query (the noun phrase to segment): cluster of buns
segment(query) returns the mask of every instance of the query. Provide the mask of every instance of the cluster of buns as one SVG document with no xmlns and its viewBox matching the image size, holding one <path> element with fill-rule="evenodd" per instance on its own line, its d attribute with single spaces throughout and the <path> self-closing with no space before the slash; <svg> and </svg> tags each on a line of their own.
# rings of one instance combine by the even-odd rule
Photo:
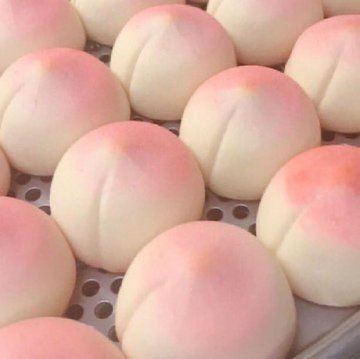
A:
<svg viewBox="0 0 360 359">
<path fill-rule="evenodd" d="M 360 286 L 357 279 L 360 272 L 360 148 L 342 145 L 321 147 L 321 129 L 350 134 L 360 132 L 360 1 L 348 0 L 196 0 L 198 7 L 187 5 L 185 0 L 0 0 L 0 282 L 2 290 L 0 296 L 0 357 L 6 359 L 48 358 L 131 359 L 160 358 L 182 359 L 285 358 L 292 344 L 297 323 L 293 293 L 320 305 L 349 306 L 360 305 Z M 63 314 L 71 298 L 76 280 L 75 257 L 88 265 L 125 275 L 116 306 L 116 330 L 123 352 L 98 333 L 83 324 L 55 317 Z M 207 188 L 222 197 L 239 200 L 261 200 L 257 220 L 257 237 L 229 224 L 201 221 Z M 6 196 L 10 187 L 10 167 L 33 176 L 53 176 L 50 193 L 51 217 L 31 205 Z M 84 51 L 86 38 L 113 47 L 109 67 Z M 181 120 L 179 137 L 155 123 Z M 153 122 L 129 121 L 132 111 Z M 285 65 L 285 73 L 265 66 Z"/>
</svg>

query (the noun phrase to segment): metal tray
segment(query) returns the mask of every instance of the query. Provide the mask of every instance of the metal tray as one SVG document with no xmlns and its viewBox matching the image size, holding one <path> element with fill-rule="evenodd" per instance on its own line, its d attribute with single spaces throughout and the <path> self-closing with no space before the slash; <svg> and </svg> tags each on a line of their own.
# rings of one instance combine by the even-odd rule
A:
<svg viewBox="0 0 360 359">
<path fill-rule="evenodd" d="M 360 308 L 356 307 L 343 309 L 320 306 L 296 298 L 296 303 L 298 314 L 298 330 L 289 358 L 306 359 L 310 358 L 323 359 L 351 359 L 360 358 Z M 101 270 L 88 267 L 82 263 L 78 263 L 77 285 L 69 307 L 65 316 L 91 325 L 115 342 L 117 341 L 114 325 L 114 304 L 122 279 L 121 275 L 111 274 Z M 208 192 L 203 219 L 228 222 L 240 226 L 255 234 L 255 220 L 258 207 L 258 202 L 243 202 L 224 199 Z M 10 195 L 29 202 L 50 214 L 49 199 L 49 190 L 51 183 L 51 178 L 36 177 L 23 174 L 13 171 Z M 323 136 L 323 144 L 346 143 L 360 146 L 360 135 L 341 135 L 325 132 Z M 96 56 L 105 63 L 109 63 L 111 50 L 94 43 L 89 43 L 86 50 Z M 157 123 L 178 134 L 179 123 L 169 122 L 171 123 Z M 145 120 L 136 115 L 133 120 Z"/>
</svg>

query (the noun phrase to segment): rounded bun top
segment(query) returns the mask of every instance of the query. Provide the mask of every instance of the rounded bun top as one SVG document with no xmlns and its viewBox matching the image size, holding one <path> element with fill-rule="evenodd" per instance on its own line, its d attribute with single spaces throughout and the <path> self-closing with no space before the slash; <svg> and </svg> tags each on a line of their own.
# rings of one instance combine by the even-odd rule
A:
<svg viewBox="0 0 360 359">
<path fill-rule="evenodd" d="M 82 20 L 89 38 L 102 44 L 111 46 L 115 43 L 116 38 L 124 26 L 132 16 L 146 8 L 166 4 L 184 4 L 186 0 L 102 0 L 71 0 L 71 2 L 77 9 Z"/>
<path fill-rule="evenodd" d="M 290 200 L 298 205 L 309 202 L 321 193 L 325 193 L 343 187 L 351 189 L 356 195 L 360 195 L 360 148 L 354 146 L 342 145 L 334 145 L 315 148 L 309 150 L 297 156 L 286 164 L 278 173 L 272 182 L 283 183 L 285 192 Z"/>
<path fill-rule="evenodd" d="M 323 18 L 323 9 L 321 0 L 213 0 L 209 0 L 207 11 L 213 15 L 224 27 L 232 38 L 236 48 L 238 61 L 242 64 L 254 64 L 267 66 L 278 65 L 286 61 L 296 40 L 305 29 Z"/>
<path fill-rule="evenodd" d="M 331 244 L 340 244 L 342 248 L 360 248 L 360 242 L 357 237 L 360 230 L 359 221 L 353 220 L 359 216 L 360 196 L 360 148 L 346 145 L 333 145 L 315 148 L 307 151 L 293 158 L 283 167 L 279 171 L 272 180 L 267 188 L 260 204 L 257 222 L 258 235 L 269 248 L 276 249 L 292 229 L 298 226 L 311 233 L 308 238 L 312 241 L 320 237 L 329 249 Z M 275 217 L 272 213 L 274 206 L 281 208 Z M 318 233 L 318 237 L 314 233 Z"/>
<path fill-rule="evenodd" d="M 342 15 L 329 18 L 321 21 L 308 28 L 299 38 L 295 46 L 294 51 L 301 50 L 305 50 L 320 54 L 328 54 L 332 56 L 336 56 L 336 51 L 340 51 L 340 54 L 344 54 L 342 46 L 345 45 L 353 49 L 357 49 L 356 54 L 358 59 L 360 51 L 360 46 L 358 46 L 356 39 L 360 39 L 360 15 Z M 353 57 L 355 53 L 349 53 Z M 332 52 L 328 53 L 330 49 Z M 355 39 L 355 43 L 351 43 L 354 41 Z"/>
<path fill-rule="evenodd" d="M 188 170 L 191 168 L 197 170 L 196 163 L 189 151 L 178 139 L 178 138 L 165 128 L 145 122 L 127 121 L 128 122 L 114 123 L 103 126 L 89 133 L 85 136 L 81 138 L 70 148 L 64 156 L 61 162 L 65 165 L 70 161 L 74 166 L 83 164 L 83 161 L 90 161 L 100 156 L 105 156 L 110 171 L 112 167 L 116 167 L 121 163 L 125 165 L 133 164 L 129 169 L 128 177 L 133 172 L 138 175 L 142 174 L 148 178 L 139 178 L 139 182 L 149 179 L 148 186 L 152 182 L 152 187 L 143 188 L 144 193 L 156 188 L 161 193 L 165 193 L 169 190 L 165 183 L 179 184 L 179 186 L 194 173 Z M 104 164 L 95 160 L 94 164 L 101 166 Z M 135 176 L 131 178 L 134 184 L 138 182 Z M 123 178 L 118 180 L 126 182 L 130 178 Z M 87 180 L 94 181 L 90 176 Z M 63 165 L 60 165 L 58 169 L 60 171 Z"/>
</svg>

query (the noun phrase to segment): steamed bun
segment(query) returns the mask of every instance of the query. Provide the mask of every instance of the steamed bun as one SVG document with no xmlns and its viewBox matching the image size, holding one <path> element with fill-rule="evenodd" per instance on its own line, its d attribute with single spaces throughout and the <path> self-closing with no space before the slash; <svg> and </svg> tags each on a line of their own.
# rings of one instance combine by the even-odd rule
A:
<svg viewBox="0 0 360 359">
<path fill-rule="evenodd" d="M 359 222 L 360 210 L 360 148 L 350 146 L 338 145 L 321 147 L 304 152 L 287 163 L 275 176 L 266 190 L 260 205 L 257 220 L 257 235 L 264 245 L 270 249 L 279 260 L 288 278 L 293 291 L 302 298 L 322 305 L 341 306 L 360 305 L 360 284 L 358 279 L 360 271 L 360 226 Z"/>
<path fill-rule="evenodd" d="M 296 83 L 278 71 L 264 67 L 252 66 L 243 66 L 224 71 L 202 84 L 194 94 L 185 109 L 180 129 L 180 137 L 192 151 L 200 164 L 207 186 L 214 192 L 224 197 L 247 200 L 255 200 L 260 198 L 267 184 L 278 169 L 293 156 L 305 150 L 320 145 L 320 125 L 314 106 Z"/>
<path fill-rule="evenodd" d="M 21 172 L 45 176 L 52 175 L 61 157 L 70 146 L 74 142 L 84 134 L 106 123 L 123 120 L 128 120 L 130 116 L 130 109 L 127 97 L 120 82 L 103 63 L 94 57 L 81 51 L 61 48 L 44 50 L 24 56 L 7 69 L 0 79 L 0 142 L 12 165 Z"/>
<path fill-rule="evenodd" d="M 288 59 L 292 48 L 299 36 L 305 29 L 323 18 L 322 0 L 213 0 L 209 0 L 207 11 L 212 15 L 222 24 L 229 34 L 235 44 L 238 60 L 241 64 L 252 65 L 264 65 L 268 66 L 282 64 Z"/>
<path fill-rule="evenodd" d="M 317 23 L 302 34 L 296 44 L 284 71 L 301 86 L 316 105 L 323 127 L 328 130 L 347 133 L 360 132 L 360 74 L 359 70 L 360 64 L 360 15 L 344 15 L 330 18 Z"/>
<path fill-rule="evenodd" d="M 146 9 L 134 16 L 122 30 L 115 43 L 111 59 L 111 68 L 121 80 L 127 90 L 132 107 L 135 111 L 143 116 L 159 120 L 179 120 L 190 97 L 200 84 L 217 73 L 236 64 L 234 47 L 230 39 L 220 24 L 205 12 L 195 7 L 186 5 L 164 5 Z"/>
<path fill-rule="evenodd" d="M 39 209 L 25 202 L 16 199 L 5 197 L 0 197 L 0 246 L 1 250 L 0 273 L 0 285 L 1 289 L 0 302 L 1 311 L 0 316 L 0 327 L 24 319 L 41 316 L 62 315 L 67 306 L 73 291 L 75 283 L 75 260 L 66 239 L 53 219 Z"/>
<path fill-rule="evenodd" d="M 119 294 L 116 311 L 116 329 L 125 355 L 133 359 L 153 358 L 190 359 L 216 359 L 253 358 L 279 359 L 284 358 L 291 344 L 295 329 L 295 314 L 294 301 L 284 275 L 275 260 L 251 234 L 231 225 L 215 222 L 194 222 L 181 225 L 171 229 L 160 235 L 147 245 L 136 257 L 125 276 Z"/>
<path fill-rule="evenodd" d="M 204 201 L 204 183 L 196 161 L 188 150 L 176 136 L 166 129 L 152 124 L 129 121 L 104 126 L 85 135 L 68 150 L 62 159 L 55 173 L 51 187 L 50 202 L 52 214 L 68 238 L 77 256 L 87 264 L 114 272 L 124 272 L 138 251 L 155 236 L 177 224 L 201 218 Z"/>
</svg>

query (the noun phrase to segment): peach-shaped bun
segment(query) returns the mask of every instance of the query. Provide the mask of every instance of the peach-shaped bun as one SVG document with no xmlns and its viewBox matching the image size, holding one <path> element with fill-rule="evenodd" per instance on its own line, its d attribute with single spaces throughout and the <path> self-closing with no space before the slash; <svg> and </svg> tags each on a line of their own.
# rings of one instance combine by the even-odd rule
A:
<svg viewBox="0 0 360 359">
<path fill-rule="evenodd" d="M 126 359 L 117 347 L 105 337 L 91 327 L 73 320 L 61 318 L 46 317 L 25 320 L 0 329 L 0 357 L 3 359 L 110 359 Z"/>
<path fill-rule="evenodd" d="M 0 0 L 0 74 L 12 63 L 19 58 L 28 53 L 41 49 L 57 47 L 68 47 L 78 49 L 82 49 L 85 44 L 86 36 L 80 19 L 75 10 L 68 0 Z"/>
<path fill-rule="evenodd" d="M 146 9 L 131 18 L 118 36 L 113 49 L 111 61 L 111 68 L 121 80 L 127 90 L 133 109 L 141 115 L 158 120 L 179 120 L 190 97 L 200 84 L 217 73 L 236 64 L 235 51 L 232 42 L 220 24 L 204 11 L 190 5 L 164 5 Z"/>
<path fill-rule="evenodd" d="M 178 224 L 201 218 L 204 201 L 204 183 L 196 161 L 188 150 L 177 137 L 168 130 L 153 124 L 130 121 L 103 126 L 84 136 L 69 149 L 60 162 L 53 179 L 50 198 L 52 213 L 66 235 L 78 257 L 87 264 L 114 272 L 124 272 L 138 251 L 148 242 L 162 232 Z"/>
<path fill-rule="evenodd" d="M 9 164 L 7 159 L 4 153 L 0 147 L 0 196 L 3 196 L 7 194 L 9 190 L 10 186 L 11 173 Z"/>
<path fill-rule="evenodd" d="M 89 131 L 107 123 L 122 120 L 128 120 L 130 116 L 130 109 L 127 96 L 120 82 L 102 62 L 94 57 L 78 50 L 61 48 L 44 50 L 24 56 L 8 68 L 0 79 L 0 142 L 12 165 L 22 172 L 38 175 L 52 175 L 60 158 L 73 142 Z"/>
<path fill-rule="evenodd" d="M 89 38 L 97 42 L 107 45 L 112 46 L 120 32 L 129 19 L 137 13 L 147 8 L 160 5 L 169 4 L 184 4 L 186 0 L 70 0 L 76 8 L 81 18 Z"/>
<path fill-rule="evenodd" d="M 284 358 L 291 344 L 295 328 L 295 316 L 294 301 L 286 279 L 276 261 L 264 247 L 249 233 L 232 225 L 216 222 L 192 222 L 175 227 L 160 235 L 147 245 L 136 257 L 125 276 L 118 298 L 116 312 L 116 329 L 125 356 L 134 359 L 150 358 L 195 359 L 213 359 L 258 358 L 277 359 Z"/>
<path fill-rule="evenodd" d="M 316 105 L 323 127 L 329 130 L 347 133 L 360 132 L 360 76 L 359 72 L 360 62 L 360 15 L 343 15 L 333 17 L 322 21 L 305 31 L 297 41 L 286 67 L 286 73 L 299 83 Z"/>
<path fill-rule="evenodd" d="M 61 315 L 65 310 L 72 294 L 75 283 L 75 260 L 70 248 L 64 236 L 52 218 L 36 207 L 16 199 L 5 197 L 0 197 L 0 246 L 1 250 L 0 271 L 0 286 L 1 290 L 0 301 L 0 327 L 16 321 L 33 317 L 53 315 Z"/>
<path fill-rule="evenodd" d="M 360 269 L 360 226 L 359 222 L 360 210 L 360 148 L 343 145 L 321 147 L 310 150 L 299 155 L 286 164 L 276 175 L 266 190 L 260 205 L 257 221 L 257 232 L 260 239 L 277 257 L 281 263 L 295 293 L 306 299 L 323 305 L 348 306 L 360 304 L 360 285 L 359 281 Z"/>
<path fill-rule="evenodd" d="M 209 0 L 207 10 L 212 15 L 222 24 L 229 34 L 235 44 L 238 61 L 243 64 L 254 65 L 252 64 L 269 66 L 284 63 L 288 58 L 292 48 L 299 36 L 305 29 L 323 18 L 322 0 Z"/>
<path fill-rule="evenodd" d="M 360 14 L 360 1 L 358 0 L 323 0 L 324 12 L 326 17 L 334 16 L 344 14 Z"/>
<path fill-rule="evenodd" d="M 216 193 L 222 196 L 236 199 L 251 200 L 259 199 L 270 180 L 279 168 L 293 156 L 305 150 L 320 145 L 320 127 L 315 108 L 299 86 L 293 81 L 278 71 L 260 66 L 243 66 L 226 70 L 212 78 L 199 87 L 185 109 L 180 129 L 180 138 L 192 151 L 200 164 L 207 186 Z"/>
</svg>

